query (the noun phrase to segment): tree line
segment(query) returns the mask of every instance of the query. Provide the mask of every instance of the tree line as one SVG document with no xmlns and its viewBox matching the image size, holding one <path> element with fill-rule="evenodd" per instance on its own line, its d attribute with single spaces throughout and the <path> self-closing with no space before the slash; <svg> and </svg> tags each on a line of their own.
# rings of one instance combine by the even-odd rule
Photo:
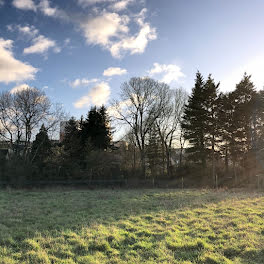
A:
<svg viewBox="0 0 264 264">
<path fill-rule="evenodd" d="M 182 122 L 182 127 L 184 131 L 184 137 L 189 143 L 187 150 L 189 159 L 197 166 L 201 167 L 201 173 L 206 177 L 207 173 L 207 182 L 211 182 L 213 186 L 217 184 L 217 174 L 223 178 L 231 178 L 236 186 L 242 184 L 246 185 L 256 182 L 256 175 L 262 173 L 264 139 L 263 135 L 264 129 L 264 90 L 257 91 L 251 79 L 251 76 L 245 73 L 242 79 L 236 86 L 234 91 L 225 93 L 218 92 L 220 83 L 216 83 L 210 74 L 205 82 L 202 75 L 198 72 L 196 75 L 195 85 L 185 107 Z"/>
<path fill-rule="evenodd" d="M 3 92 L 0 96 L 0 135 L 3 142 L 8 143 L 11 150 L 10 155 L 1 157 L 0 180 L 12 183 L 37 182 L 78 181 L 90 184 L 96 183 L 115 184 L 134 182 L 150 182 L 154 185 L 161 183 L 171 187 L 220 186 L 246 186 L 255 184 L 258 176 L 262 174 L 264 139 L 264 90 L 257 91 L 249 75 L 245 74 L 232 92 L 220 93 L 220 83 L 215 82 L 211 74 L 205 80 L 201 73 L 197 72 L 194 86 L 189 96 L 183 88 L 171 89 L 168 85 L 147 77 L 132 78 L 121 85 L 120 99 L 111 102 L 110 107 L 91 107 L 86 116 L 79 119 L 73 117 L 67 120 L 61 108 L 51 103 L 43 91 L 31 87 L 16 93 Z M 60 141 L 52 139 L 54 135 L 58 138 L 59 124 L 63 124 Z M 112 140 L 115 134 L 120 138 L 119 142 Z"/>
</svg>

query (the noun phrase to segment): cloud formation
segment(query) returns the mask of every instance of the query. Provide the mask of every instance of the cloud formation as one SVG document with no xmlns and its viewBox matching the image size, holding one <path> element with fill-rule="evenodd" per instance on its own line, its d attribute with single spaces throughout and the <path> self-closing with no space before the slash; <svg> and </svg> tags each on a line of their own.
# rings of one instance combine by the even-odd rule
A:
<svg viewBox="0 0 264 264">
<path fill-rule="evenodd" d="M 56 7 L 51 7 L 50 2 L 49 0 L 40 0 L 37 6 L 33 0 L 13 0 L 13 6 L 19 9 L 25 10 L 38 11 L 47 16 L 54 17 L 63 18 L 67 18 L 66 14 L 61 10 Z"/>
<path fill-rule="evenodd" d="M 32 25 L 27 25 L 23 26 L 19 24 L 17 25 L 7 25 L 7 29 L 12 32 L 16 30 L 21 34 L 24 36 L 28 36 L 28 37 L 32 38 L 38 34 L 39 33 L 38 29 L 34 28 L 36 27 Z"/>
<path fill-rule="evenodd" d="M 77 108 L 83 108 L 88 107 L 92 104 L 98 106 L 103 105 L 101 104 L 106 104 L 109 98 L 111 92 L 108 83 L 104 82 L 101 82 L 92 88 L 88 93 L 88 94 L 82 97 L 77 101 L 73 105 Z"/>
<path fill-rule="evenodd" d="M 149 42 L 156 39 L 157 37 L 156 29 L 146 22 L 146 16 L 147 10 L 145 7 L 137 14 L 130 12 L 125 12 L 128 5 L 142 4 L 143 1 L 136 2 L 135 0 L 78 0 L 77 3 L 83 8 L 89 8 L 89 13 L 85 15 L 81 14 L 77 16 L 74 16 L 56 7 L 52 7 L 49 0 L 40 0 L 37 4 L 30 0 L 13 0 L 13 5 L 17 8 L 27 10 L 39 11 L 46 16 L 58 18 L 75 24 L 82 33 L 85 38 L 87 44 L 92 45 L 99 45 L 104 49 L 110 51 L 111 55 L 116 58 L 120 58 L 127 54 L 139 54 L 144 52 Z M 100 9 L 96 5 L 98 4 L 103 4 Z"/>
<path fill-rule="evenodd" d="M 111 67 L 107 68 L 105 71 L 104 69 L 103 76 L 108 76 L 108 77 L 116 75 L 123 75 L 127 73 L 127 71 L 128 70 L 117 67 Z"/>
<path fill-rule="evenodd" d="M 11 95 L 12 94 L 23 91 L 23 90 L 32 89 L 31 87 L 30 87 L 26 84 L 20 84 L 22 85 L 18 85 L 14 87 L 10 90 Z"/>
<path fill-rule="evenodd" d="M 76 79 L 72 82 L 70 82 L 70 85 L 75 88 L 79 86 L 86 86 L 92 83 L 98 82 L 100 80 L 95 78 L 89 80 L 89 79 L 84 78 L 80 79 L 78 78 Z"/>
<path fill-rule="evenodd" d="M 101 13 L 81 23 L 80 27 L 85 37 L 88 44 L 94 44 L 99 45 L 105 49 L 109 50 L 112 56 L 118 58 L 122 57 L 127 52 L 131 54 L 142 53 L 144 52 L 147 46 L 148 42 L 157 38 L 156 29 L 152 27 L 149 23 L 145 22 L 145 15 L 148 10 L 144 8 L 142 11 L 131 19 L 128 15 L 121 15 L 117 13 L 104 11 Z M 138 27 L 138 31 L 136 33 L 132 34 L 130 29 L 132 24 Z"/>
<path fill-rule="evenodd" d="M 12 2 L 15 7 L 19 9 L 26 10 L 31 10 L 36 11 L 37 7 L 36 9 L 36 6 L 32 0 L 13 0 L 13 2 Z"/>
<path fill-rule="evenodd" d="M 60 9 L 56 7 L 51 7 L 50 5 L 50 1 L 48 0 L 41 0 L 38 6 L 38 8 L 43 14 L 47 16 L 60 18 L 64 19 L 68 19 L 68 17 L 65 12 Z"/>
<path fill-rule="evenodd" d="M 134 1 L 135 0 L 120 0 L 122 1 L 118 1 L 114 3 L 111 5 L 111 9 L 115 11 L 120 11 L 125 9 L 125 7 L 126 9 L 128 5 Z"/>
<path fill-rule="evenodd" d="M 127 33 L 129 30 L 127 26 L 129 19 L 126 15 L 121 16 L 116 13 L 103 12 L 102 14 L 89 19 L 82 24 L 81 25 L 84 35 L 88 44 L 98 44 L 107 47 L 112 42 L 111 39 L 115 37 L 118 38 L 125 33 Z"/>
<path fill-rule="evenodd" d="M 148 71 L 149 75 L 152 76 L 157 76 L 157 75 L 161 77 L 160 81 L 169 84 L 173 82 L 174 81 L 179 81 L 180 78 L 185 77 L 185 74 L 184 74 L 179 66 L 172 64 L 164 64 L 154 63 L 152 69 Z"/>
<path fill-rule="evenodd" d="M 3 82 L 7 84 L 11 82 L 18 82 L 27 80 L 31 80 L 35 78 L 35 74 L 37 73 L 38 69 L 26 63 L 20 61 L 15 58 L 12 51 L 13 44 L 13 40 L 5 40 L 2 38 L 0 38 L 0 82 Z"/>
<path fill-rule="evenodd" d="M 41 54 L 45 53 L 50 49 L 51 49 L 56 53 L 60 52 L 61 50 L 57 45 L 55 41 L 43 36 L 44 35 L 40 35 L 36 37 L 32 40 L 32 43 L 34 43 L 30 46 L 24 49 L 23 53 L 26 54 L 30 54 L 37 53 Z"/>
</svg>

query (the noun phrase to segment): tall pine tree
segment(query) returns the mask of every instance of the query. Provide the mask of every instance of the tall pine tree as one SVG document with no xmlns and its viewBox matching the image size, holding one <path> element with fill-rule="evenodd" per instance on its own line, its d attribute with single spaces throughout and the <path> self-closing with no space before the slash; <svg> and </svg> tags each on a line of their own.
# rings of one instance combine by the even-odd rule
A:
<svg viewBox="0 0 264 264">
<path fill-rule="evenodd" d="M 218 98 L 218 88 L 220 84 L 220 83 L 216 84 L 214 80 L 214 78 L 213 80 L 210 74 L 204 86 L 204 99 L 203 104 L 205 111 L 206 109 L 205 120 L 205 132 L 206 146 L 209 150 L 211 152 L 210 154 L 212 169 L 212 175 L 213 185 L 216 186 L 216 179 L 215 166 L 216 168 L 215 154 L 219 140 L 219 128 L 218 117 L 219 113 L 218 106 L 219 101 Z"/>
<path fill-rule="evenodd" d="M 189 142 L 190 146 L 187 151 L 191 160 L 192 160 L 196 163 L 206 167 L 206 160 L 208 152 L 206 146 L 206 121 L 207 113 L 204 107 L 205 96 L 204 87 L 204 81 L 202 76 L 200 72 L 197 72 L 196 76 L 195 85 L 189 98 L 188 102 L 185 107 L 184 111 L 183 120 L 181 125 L 184 130 L 184 135 L 185 139 Z"/>
</svg>

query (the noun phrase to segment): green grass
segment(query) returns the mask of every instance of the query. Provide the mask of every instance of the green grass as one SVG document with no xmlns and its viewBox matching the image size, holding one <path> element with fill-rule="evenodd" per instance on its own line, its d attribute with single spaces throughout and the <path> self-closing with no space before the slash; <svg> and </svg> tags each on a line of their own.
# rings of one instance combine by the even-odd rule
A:
<svg viewBox="0 0 264 264">
<path fill-rule="evenodd" d="M 27 263 L 39 264 L 110 263 L 195 263 L 218 264 L 242 263 L 246 264 L 255 263 L 264 264 L 264 193 L 200 190 L 97 190 L 93 191 L 79 190 L 52 190 L 50 191 L 0 191 L 0 264 Z"/>
</svg>

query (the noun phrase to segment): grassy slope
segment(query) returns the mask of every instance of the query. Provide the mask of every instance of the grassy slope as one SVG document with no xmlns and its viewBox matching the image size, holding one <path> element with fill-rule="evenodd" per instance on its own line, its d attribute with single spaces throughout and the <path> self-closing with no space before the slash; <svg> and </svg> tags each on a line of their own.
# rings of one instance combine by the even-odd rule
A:
<svg viewBox="0 0 264 264">
<path fill-rule="evenodd" d="M 202 191 L 152 190 L 133 190 L 63 191 L 56 190 L 51 192 L 0 191 L 0 264 L 23 263 L 63 263 L 67 264 L 82 263 L 192 263 L 222 264 L 227 263 L 264 263 L 264 193 L 255 193 Z"/>
</svg>

